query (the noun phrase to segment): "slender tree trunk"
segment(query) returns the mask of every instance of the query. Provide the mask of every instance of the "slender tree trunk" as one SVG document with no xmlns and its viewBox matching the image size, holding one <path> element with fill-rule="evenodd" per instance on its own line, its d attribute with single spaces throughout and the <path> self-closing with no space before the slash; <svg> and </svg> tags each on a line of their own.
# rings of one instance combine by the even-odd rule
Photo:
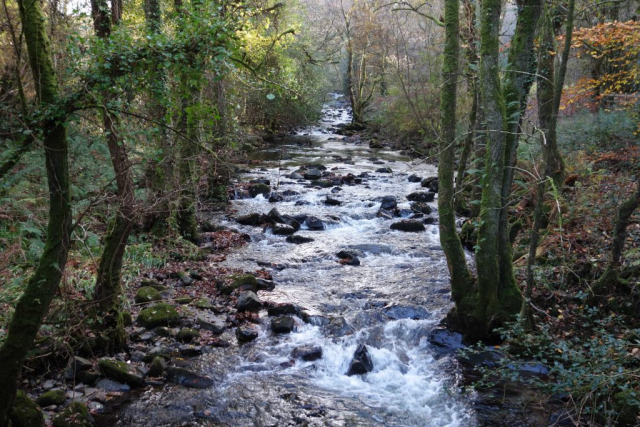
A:
<svg viewBox="0 0 640 427">
<path fill-rule="evenodd" d="M 56 117 L 47 120 L 42 129 L 49 194 L 49 218 L 44 250 L 37 267 L 17 305 L 9 326 L 6 338 L 0 349 L 0 427 L 7 427 L 8 417 L 14 401 L 25 357 L 30 349 L 57 290 L 66 264 L 69 249 L 72 215 L 70 199 L 68 160 L 68 146 L 65 117 Z M 50 45 L 45 25 L 46 21 L 40 2 L 36 0 L 18 0 L 21 22 L 28 50 L 28 54 L 38 100 L 44 111 L 58 99 L 58 87 L 52 59 Z"/>
<path fill-rule="evenodd" d="M 445 0 L 445 40 L 443 70 L 443 78 L 444 82 L 441 95 L 441 145 L 438 170 L 439 188 L 438 204 L 440 239 L 446 258 L 451 281 L 452 296 L 456 304 L 457 319 L 464 327 L 468 327 L 469 313 L 473 311 L 475 291 L 473 287 L 473 279 L 467 266 L 465 254 L 456 230 L 455 216 L 453 178 L 456 131 L 456 117 L 457 81 L 459 70 L 459 0 Z"/>
<path fill-rule="evenodd" d="M 94 297 L 100 314 L 105 320 L 103 324 L 105 334 L 110 346 L 118 348 L 124 344 L 126 337 L 122 320 L 120 299 L 123 294 L 121 279 L 121 272 L 128 238 L 133 228 L 135 209 L 135 199 L 127 150 L 124 141 L 120 136 L 119 119 L 108 110 L 109 104 L 115 98 L 107 90 L 102 93 L 105 104 L 102 115 L 104 129 L 112 164 L 116 177 L 118 200 L 118 209 L 108 229 L 105 244 L 98 268 Z M 118 24 L 122 10 L 117 1 L 112 2 L 111 14 L 106 0 L 92 0 L 92 12 L 96 34 L 108 44 L 111 31 L 111 27 Z"/>
<path fill-rule="evenodd" d="M 461 153 L 455 180 L 455 189 L 454 202 L 457 211 L 461 212 L 464 209 L 468 215 L 469 211 L 465 206 L 463 194 L 464 190 L 464 183 L 468 160 L 474 145 L 474 137 L 476 132 L 479 95 L 476 82 L 472 82 L 472 89 L 471 91 L 473 95 L 472 106 L 470 114 L 468 131 L 464 141 L 463 148 Z"/>
<path fill-rule="evenodd" d="M 164 237 L 169 231 L 169 219 L 172 211 L 171 202 L 173 198 L 170 192 L 175 188 L 173 160 L 173 149 L 171 139 L 167 131 L 167 75 L 162 65 L 154 64 L 151 74 L 150 91 L 150 114 L 153 120 L 159 124 L 156 141 L 158 151 L 160 155 L 151 163 L 149 173 L 152 207 L 148 213 L 144 223 L 156 237 Z M 147 30 L 151 35 L 160 35 L 162 31 L 162 13 L 160 0 L 145 0 L 145 14 Z"/>
<path fill-rule="evenodd" d="M 192 70 L 185 69 L 180 76 L 181 115 L 178 124 L 178 131 L 187 137 L 182 139 L 180 149 L 180 164 L 178 170 L 179 176 L 180 194 L 177 215 L 178 228 L 181 236 L 190 241 L 197 243 L 199 238 L 197 227 L 197 181 L 197 158 L 199 150 L 199 125 L 198 114 L 193 107 L 199 105 L 201 92 L 199 77 L 194 77 Z M 182 16 L 180 25 L 185 25 L 188 16 L 181 1 L 177 0 L 175 4 L 177 13 Z M 195 64 L 196 59 L 194 55 L 188 55 L 186 67 L 190 64 Z M 200 2 L 192 2 L 193 13 L 197 13 Z M 192 79 L 197 81 L 193 83 Z"/>
</svg>

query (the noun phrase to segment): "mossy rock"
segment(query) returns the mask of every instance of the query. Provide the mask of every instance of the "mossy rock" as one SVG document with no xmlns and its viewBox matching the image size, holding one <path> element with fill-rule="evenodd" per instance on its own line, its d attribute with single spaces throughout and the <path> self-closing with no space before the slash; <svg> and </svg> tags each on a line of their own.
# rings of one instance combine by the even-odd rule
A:
<svg viewBox="0 0 640 427">
<path fill-rule="evenodd" d="M 127 312 L 122 312 L 122 320 L 123 326 L 131 326 L 133 323 L 133 319 L 131 313 Z"/>
<path fill-rule="evenodd" d="M 16 397 L 13 408 L 10 414 L 11 427 L 44 427 L 45 423 L 42 411 L 35 402 L 28 397 L 24 391 L 18 391 Z"/>
<path fill-rule="evenodd" d="M 158 377 L 163 374 L 167 367 L 167 362 L 161 357 L 155 356 L 149 366 L 148 375 L 152 377 Z"/>
<path fill-rule="evenodd" d="M 192 297 L 179 297 L 174 299 L 175 303 L 182 305 L 185 305 L 190 303 L 194 300 L 193 299 Z"/>
<path fill-rule="evenodd" d="M 334 185 L 334 183 L 330 181 L 326 180 L 319 180 L 314 183 L 314 184 L 321 187 L 322 188 L 326 188 L 333 187 Z"/>
<path fill-rule="evenodd" d="M 169 304 L 165 303 L 160 303 L 144 309 L 139 314 L 137 320 L 138 324 L 149 329 L 152 329 L 159 326 L 177 326 L 180 321 L 180 316 L 176 309 Z"/>
<path fill-rule="evenodd" d="M 199 298 L 194 304 L 196 308 L 203 309 L 208 309 L 210 310 L 214 308 L 214 307 L 209 299 L 205 298 Z"/>
<path fill-rule="evenodd" d="M 159 291 L 153 287 L 146 286 L 140 288 L 137 292 L 135 298 L 135 302 L 139 304 L 162 300 L 162 297 Z"/>
<path fill-rule="evenodd" d="M 39 396 L 36 402 L 40 407 L 46 407 L 52 405 L 61 405 L 65 402 L 66 398 L 64 390 L 57 389 L 59 390 L 51 390 L 46 392 Z"/>
<path fill-rule="evenodd" d="M 93 427 L 93 420 L 86 406 L 79 402 L 74 402 L 55 418 L 53 422 L 53 427 Z"/>
<path fill-rule="evenodd" d="M 249 187 L 249 191 L 250 195 L 254 198 L 261 194 L 266 197 L 271 193 L 271 188 L 269 185 L 263 184 L 254 184 Z"/>
<path fill-rule="evenodd" d="M 177 341 L 185 343 L 189 343 L 196 339 L 200 337 L 200 335 L 199 331 L 194 329 L 188 328 L 182 328 L 178 333 L 176 337 Z"/>
<path fill-rule="evenodd" d="M 220 292 L 224 294 L 229 294 L 240 287 L 243 290 L 256 292 L 258 290 L 258 286 L 256 278 L 252 275 L 244 275 L 242 276 L 232 276 L 232 282 L 229 284 L 221 283 L 219 287 Z"/>
<path fill-rule="evenodd" d="M 100 360 L 99 363 L 100 370 L 105 377 L 112 380 L 130 385 L 134 387 L 143 385 L 143 378 L 132 366 L 124 362 L 104 358 Z"/>
</svg>

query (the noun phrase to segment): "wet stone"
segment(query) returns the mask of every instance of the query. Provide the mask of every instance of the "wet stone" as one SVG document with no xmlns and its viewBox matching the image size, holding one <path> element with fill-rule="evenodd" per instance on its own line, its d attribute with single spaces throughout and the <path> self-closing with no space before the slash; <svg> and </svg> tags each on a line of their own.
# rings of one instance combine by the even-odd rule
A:
<svg viewBox="0 0 640 427">
<path fill-rule="evenodd" d="M 181 356 L 186 357 L 195 357 L 200 355 L 204 352 L 201 346 L 186 345 L 183 345 L 179 347 L 179 352 Z"/>
<path fill-rule="evenodd" d="M 413 174 L 408 177 L 408 181 L 414 183 L 421 182 L 422 178 L 414 174 Z"/>
<path fill-rule="evenodd" d="M 295 359 L 300 359 L 306 361 L 313 361 L 317 360 L 321 358 L 323 354 L 323 350 L 320 346 L 310 345 L 303 345 L 305 346 L 298 347 L 293 350 L 290 356 Z"/>
<path fill-rule="evenodd" d="M 261 300 L 259 298 L 254 292 L 250 291 L 245 292 L 238 297 L 236 307 L 238 311 L 258 311 L 262 306 Z"/>
<path fill-rule="evenodd" d="M 311 180 L 317 180 L 321 178 L 322 177 L 322 173 L 320 170 L 316 169 L 310 169 L 304 173 L 304 179 Z"/>
<path fill-rule="evenodd" d="M 339 206 L 343 203 L 341 201 L 334 198 L 330 196 L 327 196 L 325 201 L 324 202 L 326 205 L 331 206 Z"/>
<path fill-rule="evenodd" d="M 309 237 L 305 237 L 300 235 L 294 235 L 296 234 L 292 235 L 291 235 L 286 238 L 286 242 L 294 244 L 300 244 L 309 243 L 314 241 L 314 239 Z"/>
<path fill-rule="evenodd" d="M 388 210 L 392 210 L 396 208 L 397 208 L 397 201 L 395 197 L 393 196 L 384 196 L 381 201 L 380 209 Z"/>
<path fill-rule="evenodd" d="M 167 380 L 172 383 L 191 388 L 204 389 L 213 386 L 214 382 L 211 378 L 199 375 L 186 369 L 172 366 L 167 368 Z"/>
<path fill-rule="evenodd" d="M 295 233 L 295 228 L 289 225 L 285 224 L 275 224 L 272 226 L 272 230 L 273 234 L 278 235 L 291 235 Z"/>
<path fill-rule="evenodd" d="M 390 229 L 393 230 L 408 232 L 421 232 L 426 230 L 425 226 L 421 221 L 415 220 L 402 220 L 391 224 Z"/>
<path fill-rule="evenodd" d="M 251 327 L 245 326 L 241 326 L 236 329 L 236 334 L 237 340 L 241 343 L 246 343 L 254 340 L 258 337 L 258 333 L 256 329 Z"/>
<path fill-rule="evenodd" d="M 274 333 L 279 334 L 283 334 L 292 332 L 295 326 L 295 322 L 293 318 L 289 316 L 281 316 L 283 317 L 278 317 L 271 320 L 271 328 Z"/>
<path fill-rule="evenodd" d="M 268 308 L 268 316 L 277 316 L 291 314 L 296 315 L 300 312 L 299 308 L 292 304 L 288 303 L 281 303 Z"/>
<path fill-rule="evenodd" d="M 325 228 L 325 224 L 321 220 L 314 216 L 307 216 L 305 220 L 306 225 L 309 230 L 317 230 L 315 231 L 324 230 Z"/>
<path fill-rule="evenodd" d="M 359 344 L 355 352 L 346 375 L 350 376 L 357 375 L 362 375 L 372 371 L 373 369 L 373 363 L 370 355 L 367 349 L 367 345 Z"/>
<path fill-rule="evenodd" d="M 433 201 L 435 197 L 435 193 L 429 192 L 414 192 L 407 195 L 407 199 L 410 201 L 421 202 L 431 202 Z"/>
</svg>

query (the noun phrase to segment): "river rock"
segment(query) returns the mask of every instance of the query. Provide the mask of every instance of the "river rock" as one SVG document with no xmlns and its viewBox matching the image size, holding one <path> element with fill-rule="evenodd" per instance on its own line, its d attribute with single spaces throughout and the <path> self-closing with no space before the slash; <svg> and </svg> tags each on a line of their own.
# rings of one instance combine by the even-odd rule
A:
<svg viewBox="0 0 640 427">
<path fill-rule="evenodd" d="M 408 177 L 408 181 L 413 183 L 420 182 L 421 182 L 422 178 L 414 174 L 413 174 Z"/>
<path fill-rule="evenodd" d="M 214 382 L 211 378 L 199 375 L 186 369 L 178 367 L 172 366 L 167 368 L 167 380 L 175 384 L 181 385 L 185 387 L 201 389 L 205 389 L 213 386 Z"/>
<path fill-rule="evenodd" d="M 314 239 L 309 237 L 305 237 L 300 235 L 294 235 L 287 236 L 286 240 L 288 243 L 299 244 L 309 243 L 314 241 Z"/>
<path fill-rule="evenodd" d="M 133 366 L 124 362 L 106 358 L 104 358 L 99 361 L 99 366 L 100 370 L 105 377 L 109 379 L 127 384 L 133 387 L 137 387 L 143 385 L 143 377 Z"/>
<path fill-rule="evenodd" d="M 430 192 L 437 193 L 438 191 L 438 178 L 435 176 L 431 177 L 427 177 L 421 181 L 421 186 L 430 190 Z"/>
<path fill-rule="evenodd" d="M 244 225 L 257 226 L 262 223 L 264 222 L 264 215 L 256 213 L 251 213 L 251 214 L 240 216 L 235 218 L 235 221 L 240 224 Z"/>
<path fill-rule="evenodd" d="M 374 172 L 381 173 L 393 173 L 392 169 L 388 167 L 381 167 L 383 168 L 379 168 Z"/>
<path fill-rule="evenodd" d="M 36 402 L 39 406 L 43 408 L 52 405 L 61 405 L 65 402 L 66 398 L 64 390 L 59 389 L 51 390 L 44 393 L 37 398 Z"/>
<path fill-rule="evenodd" d="M 357 375 L 362 375 L 372 371 L 373 369 L 373 363 L 370 355 L 367 349 L 367 346 L 363 344 L 359 344 L 355 352 L 349 368 L 346 375 L 350 376 Z"/>
<path fill-rule="evenodd" d="M 271 321 L 271 328 L 274 333 L 279 334 L 289 333 L 293 331 L 295 323 L 293 317 L 287 316 L 283 316 L 281 317 L 273 318 Z"/>
<path fill-rule="evenodd" d="M 390 229 L 393 230 L 408 232 L 418 232 L 425 231 L 426 229 L 423 223 L 417 220 L 402 220 L 391 224 Z"/>
<path fill-rule="evenodd" d="M 204 330 L 209 331 L 217 335 L 222 334 L 226 328 L 226 326 L 223 322 L 219 321 L 215 321 L 211 322 L 202 318 L 198 318 L 196 322 L 199 327 Z"/>
<path fill-rule="evenodd" d="M 149 365 L 149 369 L 147 373 L 149 377 L 158 377 L 162 375 L 167 368 L 167 363 L 163 357 L 155 357 Z"/>
<path fill-rule="evenodd" d="M 350 265 L 355 266 L 360 265 L 360 261 L 356 253 L 352 251 L 344 250 L 337 252 L 336 255 L 340 260 L 340 263 L 344 265 Z"/>
<path fill-rule="evenodd" d="M 254 198 L 261 194 L 265 197 L 269 197 L 268 196 L 271 192 L 271 188 L 269 185 L 265 184 L 254 184 L 250 186 L 249 187 L 249 194 Z"/>
<path fill-rule="evenodd" d="M 389 317 L 395 320 L 405 319 L 420 320 L 430 318 L 431 314 L 424 307 L 415 305 L 392 305 L 384 307 L 384 313 Z"/>
<path fill-rule="evenodd" d="M 293 350 L 290 356 L 295 359 L 301 359 L 305 361 L 313 361 L 317 360 L 321 358 L 323 354 L 323 350 L 320 346 L 312 345 L 303 345 L 305 346 L 298 347 Z"/>
<path fill-rule="evenodd" d="M 317 230 L 315 231 L 323 230 L 325 229 L 325 225 L 323 221 L 314 216 L 308 216 L 305 220 L 306 225 L 309 230 Z"/>
<path fill-rule="evenodd" d="M 138 314 L 137 322 L 142 326 L 148 329 L 152 329 L 159 326 L 177 326 L 180 321 L 180 316 L 173 306 L 166 303 L 160 303 L 144 309 Z"/>
<path fill-rule="evenodd" d="M 321 178 L 322 177 L 322 173 L 320 170 L 316 169 L 310 169 L 304 173 L 304 179 L 311 180 L 317 180 Z"/>
<path fill-rule="evenodd" d="M 268 291 L 272 291 L 276 288 L 276 283 L 271 280 L 264 279 L 260 278 L 256 278 L 257 290 Z"/>
<path fill-rule="evenodd" d="M 343 203 L 341 201 L 334 198 L 330 196 L 327 196 L 324 202 L 326 205 L 331 206 L 339 206 Z"/>
<path fill-rule="evenodd" d="M 295 229 L 295 228 L 289 225 L 285 224 L 276 223 L 271 227 L 273 234 L 278 235 L 284 235 L 288 236 L 294 234 L 296 230 Z"/>
<path fill-rule="evenodd" d="M 249 292 L 245 292 L 238 297 L 236 307 L 239 312 L 245 311 L 258 311 L 262 307 L 262 303 L 258 296 L 252 291 L 247 291 Z"/>
<path fill-rule="evenodd" d="M 77 402 L 73 402 L 67 407 L 61 413 L 54 418 L 52 426 L 55 427 L 91 427 L 94 425 L 93 420 L 87 408 L 83 403 Z"/>
<path fill-rule="evenodd" d="M 271 204 L 272 203 L 282 202 L 284 199 L 281 195 L 276 192 L 274 192 L 270 194 L 268 200 Z"/>
<path fill-rule="evenodd" d="M 87 359 L 78 356 L 74 356 L 70 358 L 65 371 L 65 379 L 70 381 L 77 378 L 80 373 L 88 370 L 93 367 L 92 363 Z"/>
<path fill-rule="evenodd" d="M 281 194 L 286 197 L 294 196 L 299 195 L 300 195 L 300 193 L 296 191 L 290 190 L 286 190 L 281 193 Z"/>
<path fill-rule="evenodd" d="M 182 345 L 178 348 L 180 356 L 185 357 L 195 357 L 200 355 L 204 352 L 203 351 L 201 346 L 187 345 Z"/>
<path fill-rule="evenodd" d="M 293 172 L 288 176 L 290 179 L 299 180 L 304 179 L 304 176 L 301 174 L 297 172 Z"/>
<path fill-rule="evenodd" d="M 290 303 L 279 303 L 281 304 L 274 305 L 268 308 L 268 316 L 275 316 L 286 315 L 291 314 L 296 315 L 300 312 L 299 308 L 294 305 Z"/>
<path fill-rule="evenodd" d="M 184 328 L 180 330 L 176 336 L 176 340 L 183 343 L 190 343 L 196 339 L 200 337 L 200 332 L 196 330 L 191 328 Z"/>
<path fill-rule="evenodd" d="M 427 215 L 431 213 L 433 211 L 432 210 L 431 206 L 424 202 L 415 202 L 411 203 L 411 208 L 414 212 Z"/>
<path fill-rule="evenodd" d="M 407 195 L 407 199 L 410 201 L 421 202 L 430 202 L 434 200 L 435 194 L 436 193 L 428 192 L 414 192 Z"/>
<path fill-rule="evenodd" d="M 267 220 L 272 223 L 277 224 L 285 224 L 291 226 L 297 232 L 300 228 L 300 223 L 293 217 L 288 215 L 284 215 L 280 214 L 276 208 L 274 208 L 267 214 Z"/>
<path fill-rule="evenodd" d="M 252 184 L 259 184 L 270 185 L 270 179 L 260 178 L 258 179 L 253 179 L 249 181 Z"/>
<path fill-rule="evenodd" d="M 135 298 L 135 302 L 138 304 L 149 303 L 149 302 L 162 300 L 162 297 L 159 291 L 154 288 L 149 286 L 145 286 L 138 289 Z"/>
<path fill-rule="evenodd" d="M 256 329 L 252 327 L 246 326 L 241 326 L 236 329 L 236 336 L 239 343 L 246 343 L 254 340 L 258 337 L 258 333 Z"/>
<path fill-rule="evenodd" d="M 393 196 L 384 196 L 381 201 L 381 204 L 380 209 L 383 209 L 389 211 L 389 210 L 393 210 L 397 208 L 397 201 L 395 197 Z"/>
<path fill-rule="evenodd" d="M 220 281 L 217 283 L 217 287 L 220 292 L 224 294 L 231 294 L 234 290 L 238 289 L 246 291 L 250 290 L 254 292 L 258 290 L 258 286 L 256 277 L 252 275 L 246 275 L 236 276 L 232 276 L 232 281 L 230 282 Z"/>
</svg>

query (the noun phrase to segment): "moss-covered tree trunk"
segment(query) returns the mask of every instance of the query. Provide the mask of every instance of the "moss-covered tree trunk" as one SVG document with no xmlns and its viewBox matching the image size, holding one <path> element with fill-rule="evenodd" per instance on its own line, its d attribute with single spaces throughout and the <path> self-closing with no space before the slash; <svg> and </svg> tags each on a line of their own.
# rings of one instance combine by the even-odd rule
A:
<svg viewBox="0 0 640 427">
<path fill-rule="evenodd" d="M 475 304 L 475 290 L 473 286 L 473 278 L 467 266 L 465 254 L 457 233 L 455 221 L 454 188 L 453 184 L 456 129 L 456 107 L 459 66 L 459 0 L 445 0 L 445 41 L 443 71 L 443 84 L 441 96 L 441 146 L 438 171 L 439 187 L 438 203 L 440 240 L 445 253 L 451 282 L 452 296 L 456 304 L 456 314 L 463 327 L 468 327 L 467 323 L 470 319 L 469 314 L 473 312 Z"/>
<path fill-rule="evenodd" d="M 110 347 L 119 348 L 124 344 L 126 336 L 121 313 L 121 298 L 123 294 L 121 279 L 121 274 L 127 242 L 133 227 L 135 212 L 135 199 L 131 175 L 130 163 L 124 140 L 120 135 L 120 127 L 119 118 L 109 111 L 109 103 L 115 101 L 114 96 L 106 89 L 102 94 L 104 106 L 102 113 L 102 120 L 110 156 L 116 179 L 118 200 L 118 208 L 108 228 L 104 246 L 98 269 L 94 294 L 94 300 L 97 304 L 99 314 L 103 320 L 102 329 Z M 110 14 L 106 0 L 91 0 L 92 12 L 96 35 L 108 44 L 112 24 L 118 24 L 122 11 L 117 2 L 113 2 Z"/>
<path fill-rule="evenodd" d="M 151 162 L 148 172 L 150 196 L 151 203 L 146 212 L 145 225 L 156 237 L 164 237 L 169 231 L 169 220 L 171 215 L 173 198 L 172 193 L 175 188 L 174 175 L 174 156 L 171 138 L 167 129 L 167 105 L 168 99 L 167 74 L 162 64 L 152 64 L 149 98 L 150 97 L 149 113 L 153 121 L 159 124 L 155 140 L 158 156 Z M 144 6 L 147 31 L 152 37 L 162 34 L 162 12 L 160 0 L 145 0 Z"/>
<path fill-rule="evenodd" d="M 480 223 L 476 253 L 478 293 L 474 309 L 473 316 L 477 321 L 469 326 L 468 335 L 479 338 L 486 336 L 493 327 L 500 324 L 519 312 L 522 297 L 513 275 L 511 258 L 505 258 L 501 243 L 503 234 L 508 233 L 505 223 L 501 221 L 501 213 L 504 202 L 503 194 L 507 149 L 506 133 L 507 129 L 506 110 L 500 79 L 499 29 L 500 25 L 501 0 L 484 0 L 481 9 L 480 54 L 480 74 L 479 79 L 486 126 L 487 143 L 480 213 Z"/>
<path fill-rule="evenodd" d="M 49 192 L 49 217 L 44 250 L 37 267 L 17 305 L 9 326 L 7 336 L 0 350 L 0 427 L 8 426 L 8 417 L 14 401 L 23 364 L 58 288 L 66 264 L 69 248 L 72 216 L 69 183 L 68 156 L 68 144 L 66 132 L 66 116 L 54 116 L 47 119 L 42 129 L 43 146 L 45 153 L 45 162 Z M 46 21 L 40 2 L 36 0 L 18 0 L 23 33 L 27 44 L 29 61 L 35 85 L 37 100 L 45 111 L 58 100 L 58 86 L 52 59 L 50 45 L 46 29 Z"/>
<path fill-rule="evenodd" d="M 177 128 L 180 134 L 184 136 L 181 140 L 179 151 L 180 163 L 178 169 L 180 193 L 177 214 L 177 222 L 180 235 L 186 239 L 195 243 L 198 242 L 197 219 L 197 158 L 199 151 L 199 118 L 198 106 L 200 101 L 201 91 L 200 82 L 201 76 L 194 74 L 198 73 L 196 65 L 197 57 L 193 54 L 187 54 L 187 60 L 179 76 L 180 96 L 180 117 Z M 175 0 L 176 11 L 180 16 L 179 24 L 184 28 L 190 16 L 181 0 Z M 199 6 L 199 2 L 194 1 L 192 13 L 197 13 Z"/>
</svg>

